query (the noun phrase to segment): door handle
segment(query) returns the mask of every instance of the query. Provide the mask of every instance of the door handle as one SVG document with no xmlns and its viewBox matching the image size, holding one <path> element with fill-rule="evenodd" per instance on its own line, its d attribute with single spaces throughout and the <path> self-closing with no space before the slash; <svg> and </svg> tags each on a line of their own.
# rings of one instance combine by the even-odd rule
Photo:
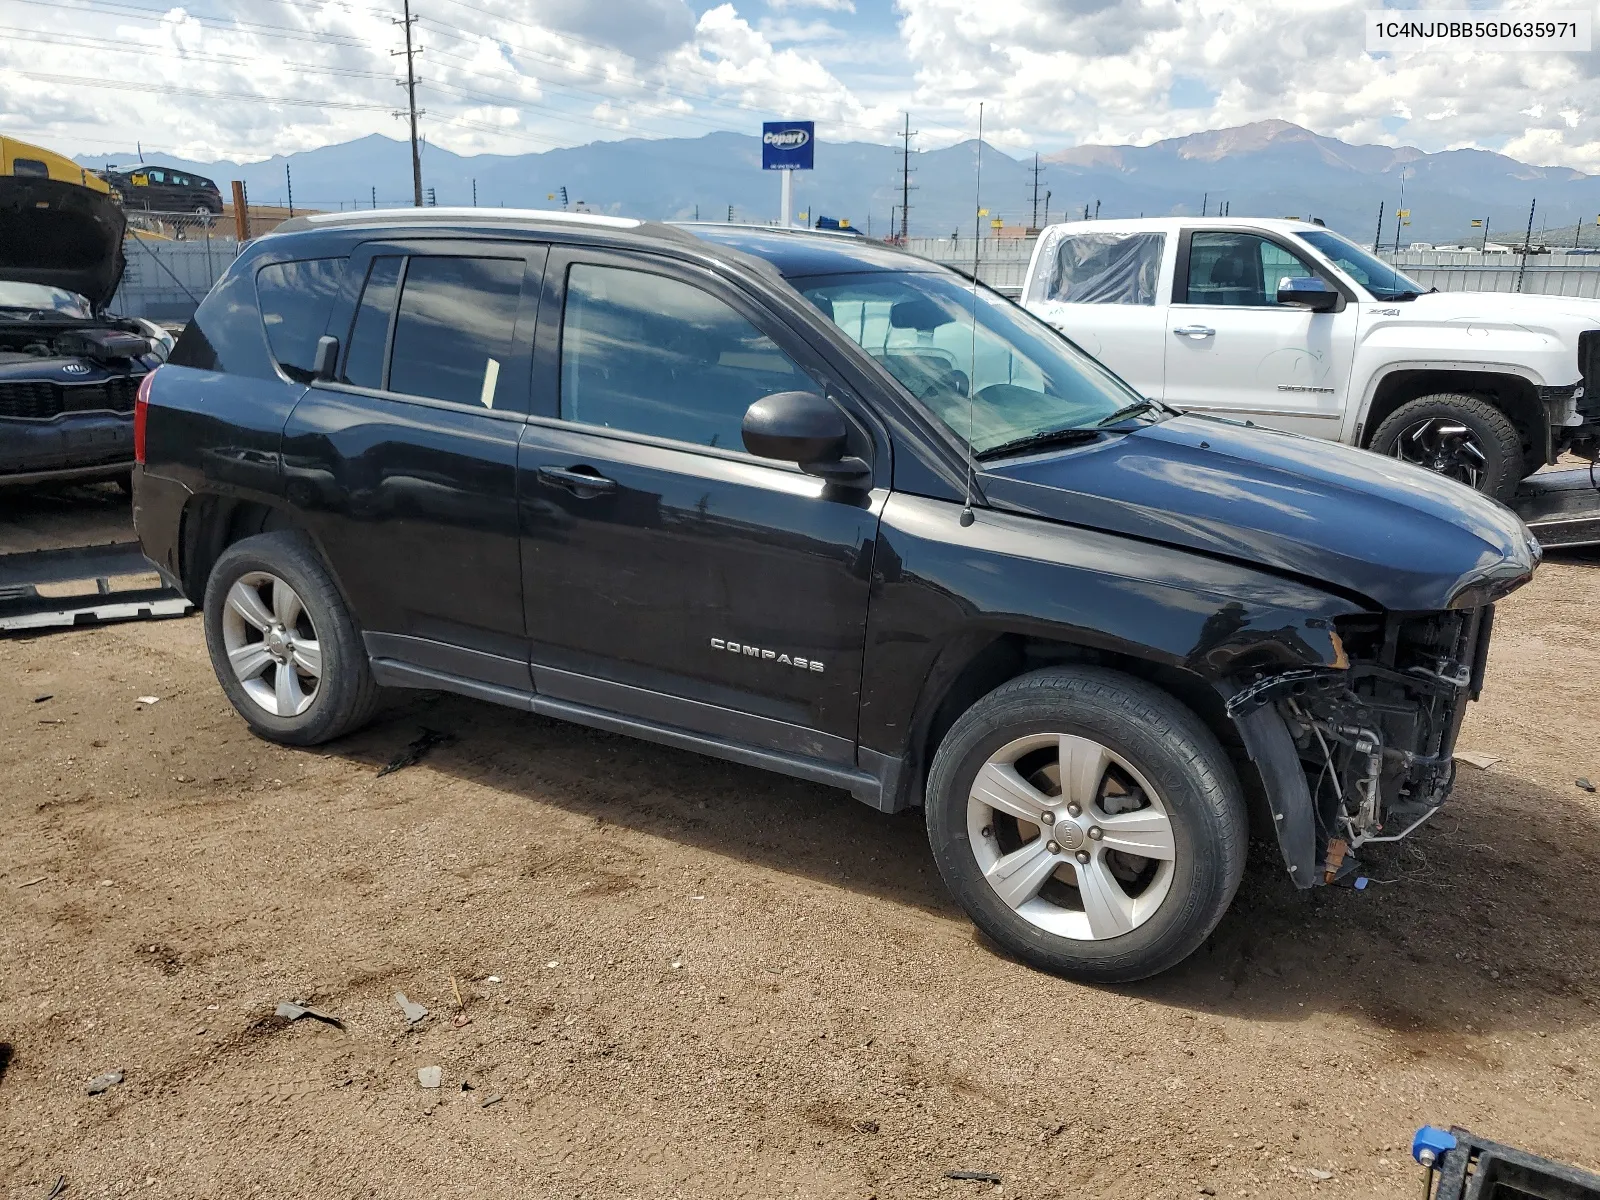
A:
<svg viewBox="0 0 1600 1200">
<path fill-rule="evenodd" d="M 1178 335 L 1187 337 L 1193 340 L 1201 340 L 1215 335 L 1214 328 L 1201 325 L 1189 325 L 1176 328 L 1171 332 Z"/>
<path fill-rule="evenodd" d="M 539 482 L 547 486 L 562 488 L 571 492 L 579 498 L 586 499 L 600 495 L 613 493 L 618 489 L 615 481 L 588 470 L 572 469 L 546 465 L 538 468 L 536 473 Z"/>
</svg>

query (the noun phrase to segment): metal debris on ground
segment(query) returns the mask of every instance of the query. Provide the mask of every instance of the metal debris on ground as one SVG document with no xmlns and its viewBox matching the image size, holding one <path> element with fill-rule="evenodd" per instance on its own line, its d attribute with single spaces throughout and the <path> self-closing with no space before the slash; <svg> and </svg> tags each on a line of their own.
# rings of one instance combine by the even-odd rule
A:
<svg viewBox="0 0 1600 1200">
<path fill-rule="evenodd" d="M 1576 786 L 1587 792 L 1592 793 L 1596 792 L 1596 785 L 1586 778 L 1578 778 L 1575 782 Z"/>
<path fill-rule="evenodd" d="M 54 1200 L 65 1192 L 67 1187 L 66 1175 L 61 1174 L 48 1194 L 45 1200 Z"/>
<path fill-rule="evenodd" d="M 997 1173 L 985 1171 L 952 1170 L 945 1172 L 945 1178 L 949 1179 L 992 1183 L 998 1185 L 1002 1183 L 1002 1177 Z"/>
<path fill-rule="evenodd" d="M 43 876 L 39 876 L 23 882 L 17 885 L 19 889 L 33 886 L 46 881 L 47 877 Z"/>
<path fill-rule="evenodd" d="M 501 978 L 496 975 L 491 975 L 487 977 L 486 982 L 493 984 L 498 984 L 501 982 Z"/>
<path fill-rule="evenodd" d="M 1486 770 L 1503 759 L 1499 756 L 1495 756 L 1472 751 L 1461 750 L 1457 749 L 1453 755 L 1454 759 L 1480 770 Z"/>
<path fill-rule="evenodd" d="M 394 1000 L 401 1009 L 409 1024 L 415 1024 L 427 1016 L 429 1011 L 426 1007 L 411 1000 L 403 993 L 398 992 L 394 994 Z"/>
<path fill-rule="evenodd" d="M 454 734 L 423 727 L 417 737 L 376 773 L 380 777 L 416 764 L 433 748 L 454 741 Z"/>
<path fill-rule="evenodd" d="M 124 1081 L 124 1073 L 118 1069 L 96 1076 L 87 1083 L 87 1095 L 99 1095 Z"/>
<path fill-rule="evenodd" d="M 501 1102 L 504 1097 L 498 1093 L 492 1093 L 481 1102 L 480 1108 L 486 1108 Z"/>
<path fill-rule="evenodd" d="M 307 1016 L 341 1029 L 345 1028 L 343 1022 L 335 1016 L 301 1004 L 297 1002 L 281 1001 L 276 1008 L 276 1016 L 294 1021 Z"/>
<path fill-rule="evenodd" d="M 34 697 L 33 702 L 37 704 L 45 702 L 53 698 L 53 694 L 45 693 Z"/>
<path fill-rule="evenodd" d="M 424 1089 L 437 1089 L 441 1086 L 442 1078 L 442 1068 L 438 1066 L 429 1066 L 418 1069 L 417 1076 L 419 1084 Z"/>
<path fill-rule="evenodd" d="M 156 696 L 151 695 L 149 696 L 141 696 L 136 698 L 136 704 L 151 705 L 159 702 L 160 698 Z"/>
</svg>

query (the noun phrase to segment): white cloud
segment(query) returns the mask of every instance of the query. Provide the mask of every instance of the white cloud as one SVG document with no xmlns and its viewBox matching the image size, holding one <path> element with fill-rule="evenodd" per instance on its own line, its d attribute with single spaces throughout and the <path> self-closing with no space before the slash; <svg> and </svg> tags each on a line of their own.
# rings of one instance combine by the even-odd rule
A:
<svg viewBox="0 0 1600 1200">
<path fill-rule="evenodd" d="M 855 0 L 767 0 L 767 6 L 775 11 L 790 8 L 807 8 L 855 14 L 856 10 Z"/>
</svg>

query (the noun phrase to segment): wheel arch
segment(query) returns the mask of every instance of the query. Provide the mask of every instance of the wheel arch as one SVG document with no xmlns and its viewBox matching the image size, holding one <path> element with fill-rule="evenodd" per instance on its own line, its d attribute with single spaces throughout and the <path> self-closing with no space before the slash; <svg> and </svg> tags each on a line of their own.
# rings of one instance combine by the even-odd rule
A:
<svg viewBox="0 0 1600 1200">
<path fill-rule="evenodd" d="M 1442 367 L 1397 367 L 1378 378 L 1357 430 L 1357 445 L 1368 449 L 1380 424 L 1403 405 L 1418 398 L 1443 393 L 1459 393 L 1481 397 L 1494 405 L 1512 421 L 1522 443 L 1526 463 L 1532 466 L 1549 462 L 1551 454 L 1549 420 L 1534 380 L 1505 368 Z"/>
<path fill-rule="evenodd" d="M 178 566 L 184 592 L 196 604 L 202 603 L 207 583 L 218 559 L 231 545 L 258 534 L 285 531 L 298 532 L 305 536 L 342 593 L 343 589 L 321 549 L 291 508 L 262 501 L 200 492 L 188 498 L 180 515 Z"/>
<path fill-rule="evenodd" d="M 1245 793 L 1250 812 L 1252 833 L 1263 834 L 1273 827 L 1263 779 L 1245 746 L 1239 725 L 1228 715 L 1224 695 L 1213 682 L 1186 668 L 1058 636 L 1004 629 L 976 629 L 963 632 L 945 646 L 927 676 L 912 712 L 907 754 L 892 809 L 921 805 L 929 770 L 939 745 L 961 714 L 980 698 L 1010 680 L 1044 667 L 1082 665 L 1116 670 L 1157 687 L 1193 713 L 1218 740 L 1234 766 Z"/>
</svg>

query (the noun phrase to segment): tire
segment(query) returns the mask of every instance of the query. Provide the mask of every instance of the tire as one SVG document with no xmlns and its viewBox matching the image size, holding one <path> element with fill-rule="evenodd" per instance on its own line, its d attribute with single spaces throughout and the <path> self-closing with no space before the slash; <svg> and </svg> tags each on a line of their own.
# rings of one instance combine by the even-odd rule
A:
<svg viewBox="0 0 1600 1200">
<path fill-rule="evenodd" d="M 205 633 L 212 664 L 226 695 L 253 731 L 264 738 L 287 745 L 309 746 L 335 739 L 364 725 L 376 710 L 379 694 L 358 628 L 308 539 L 298 532 L 280 531 L 249 537 L 231 545 L 219 557 L 208 579 L 203 604 Z"/>
<path fill-rule="evenodd" d="M 1521 438 L 1508 416 L 1488 400 L 1467 394 L 1444 393 L 1420 397 L 1401 406 L 1378 426 L 1368 445 L 1373 451 L 1406 461 L 1458 480 L 1495 499 L 1508 500 L 1526 473 Z M 1465 434 L 1450 434 L 1451 428 L 1465 428 Z"/>
<path fill-rule="evenodd" d="M 1249 824 L 1240 784 L 1222 747 L 1197 717 L 1165 692 L 1119 672 L 1089 666 L 1040 669 L 1001 685 L 967 710 L 945 736 L 934 758 L 926 793 L 926 819 L 933 856 L 945 883 L 976 925 L 1003 948 L 1037 967 L 1082 981 L 1108 983 L 1142 979 L 1173 967 L 1200 946 L 1227 911 L 1244 872 Z M 1095 781 L 1091 786 L 1031 787 L 1054 807 L 1030 827 L 1005 810 L 982 803 L 1004 792 L 1006 804 L 1018 804 L 1014 782 L 1048 784 L 1052 758 L 1060 775 Z M 1064 882 L 1085 879 L 1103 901 L 1090 906 L 1083 899 L 1089 892 Z M 1155 856 L 1132 856 L 1113 845 L 1153 848 Z M 1027 879 L 1048 869 L 1029 900 Z M 1000 762 L 1027 746 L 1007 774 Z M 1093 803 L 1069 806 L 1092 791 Z"/>
</svg>

